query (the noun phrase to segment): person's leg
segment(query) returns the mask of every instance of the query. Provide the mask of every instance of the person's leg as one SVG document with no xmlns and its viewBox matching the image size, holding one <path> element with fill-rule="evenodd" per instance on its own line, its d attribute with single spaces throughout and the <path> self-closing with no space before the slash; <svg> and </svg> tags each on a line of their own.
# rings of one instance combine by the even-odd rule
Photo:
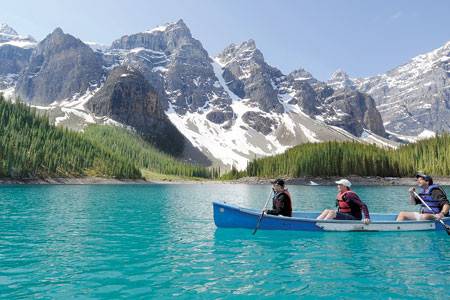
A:
<svg viewBox="0 0 450 300">
<path fill-rule="evenodd" d="M 397 217 L 396 221 L 413 220 L 419 220 L 421 219 L 420 214 L 419 214 L 416 212 L 400 212 Z"/>
<path fill-rule="evenodd" d="M 326 209 L 315 219 L 322 220 L 327 216 L 329 211 L 331 210 L 328 209 Z"/>
<path fill-rule="evenodd" d="M 420 214 L 420 220 L 434 220 L 437 218 L 433 215 L 435 214 Z"/>
<path fill-rule="evenodd" d="M 329 211 L 325 218 L 326 220 L 330 219 L 334 219 L 336 216 L 336 211 L 334 210 L 329 210 Z"/>
</svg>

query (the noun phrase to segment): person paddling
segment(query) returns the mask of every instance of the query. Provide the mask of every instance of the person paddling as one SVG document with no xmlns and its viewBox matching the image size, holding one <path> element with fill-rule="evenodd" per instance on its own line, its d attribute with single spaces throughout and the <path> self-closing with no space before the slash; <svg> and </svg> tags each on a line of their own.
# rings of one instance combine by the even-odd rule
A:
<svg viewBox="0 0 450 300">
<path fill-rule="evenodd" d="M 290 217 L 292 216 L 292 204 L 291 195 L 285 187 L 285 183 L 283 179 L 277 179 L 272 182 L 272 187 L 274 194 L 272 201 L 272 209 L 264 211 L 268 214 L 273 215 L 280 215 Z"/>
<path fill-rule="evenodd" d="M 438 185 L 433 183 L 432 177 L 422 173 L 416 174 L 417 184 L 421 189 L 420 193 L 418 194 L 428 206 L 427 208 L 415 194 L 415 188 L 413 187 L 409 189 L 411 204 L 421 204 L 421 208 L 420 212 L 400 212 L 397 218 L 397 221 L 412 220 L 439 220 L 445 217 L 449 216 L 450 203 L 444 190 Z"/>
<path fill-rule="evenodd" d="M 351 182 L 346 179 L 342 179 L 336 182 L 338 191 L 336 202 L 338 208 L 337 212 L 336 210 L 325 209 L 317 218 L 319 220 L 329 219 L 344 220 L 362 220 L 362 212 L 364 213 L 364 217 L 363 221 L 366 225 L 370 223 L 370 217 L 368 209 L 366 204 L 360 200 L 359 196 L 353 191 L 351 191 Z"/>
</svg>

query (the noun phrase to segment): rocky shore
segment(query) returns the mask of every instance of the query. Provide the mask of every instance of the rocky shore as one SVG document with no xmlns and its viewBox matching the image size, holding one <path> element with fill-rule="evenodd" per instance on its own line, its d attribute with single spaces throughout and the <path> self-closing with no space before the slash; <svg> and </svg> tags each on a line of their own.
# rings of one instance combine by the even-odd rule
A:
<svg viewBox="0 0 450 300">
<path fill-rule="evenodd" d="M 361 185 L 384 186 L 391 185 L 406 186 L 415 185 L 416 178 L 412 177 L 387 177 L 369 176 L 365 177 L 361 176 L 345 176 L 349 180 L 355 185 Z M 335 185 L 335 182 L 343 177 L 329 176 L 331 177 L 320 177 L 304 176 L 306 177 L 292 178 L 284 178 L 287 185 Z M 245 177 L 231 182 L 235 183 L 256 184 L 270 184 L 271 179 L 252 177 Z M 435 183 L 443 185 L 450 185 L 450 177 L 433 177 Z"/>
<path fill-rule="evenodd" d="M 158 180 L 132 179 L 121 179 L 94 177 L 83 177 L 81 178 L 36 178 L 32 179 L 0 178 L 0 185 L 3 184 L 269 184 L 273 179 L 253 177 L 246 177 L 235 180 L 229 180 L 225 181 L 217 180 L 167 180 Z M 383 186 L 393 185 L 400 186 L 411 186 L 415 185 L 415 178 L 411 177 L 383 177 L 371 176 L 367 177 L 357 176 L 347 176 L 346 178 L 352 182 L 356 186 L 360 185 Z M 298 178 L 284 178 L 287 185 L 307 185 L 311 186 L 318 185 L 335 185 L 335 181 L 341 178 L 332 176 L 328 177 L 316 177 L 307 176 Z M 434 177 L 434 182 L 443 185 L 450 185 L 450 177 Z"/>
</svg>

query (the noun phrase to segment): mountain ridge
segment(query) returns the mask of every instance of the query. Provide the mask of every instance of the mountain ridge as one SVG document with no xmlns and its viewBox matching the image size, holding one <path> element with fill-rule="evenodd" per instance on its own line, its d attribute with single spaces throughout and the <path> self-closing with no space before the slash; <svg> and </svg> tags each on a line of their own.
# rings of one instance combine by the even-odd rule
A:
<svg viewBox="0 0 450 300">
<path fill-rule="evenodd" d="M 286 75 L 276 68 L 267 64 L 261 51 L 257 48 L 254 40 L 250 39 L 239 44 L 231 44 L 215 57 L 210 56 L 199 40 L 195 40 L 185 22 L 181 19 L 176 22 L 168 23 L 149 30 L 123 36 L 115 40 L 110 47 L 98 47 L 90 43 L 90 49 L 96 58 L 100 59 L 102 76 L 96 78 L 96 85 L 86 90 L 71 88 L 69 93 L 54 103 L 40 103 L 31 99 L 32 104 L 41 107 L 62 125 L 82 129 L 85 123 L 115 123 L 133 127 L 133 116 L 139 119 L 142 112 L 130 111 L 126 117 L 119 119 L 85 106 L 98 93 L 116 68 L 128 66 L 139 71 L 155 92 L 159 103 L 168 119 L 195 149 L 201 150 L 214 164 L 243 167 L 253 158 L 275 154 L 301 143 L 334 140 L 352 140 L 392 147 L 398 145 L 396 135 L 384 129 L 386 122 L 378 110 L 379 104 L 375 97 L 345 82 L 351 79 L 342 72 L 337 73 L 333 81 L 321 82 L 301 67 Z M 19 79 L 11 82 L 20 82 L 28 74 L 24 71 Z M 83 84 L 91 81 L 81 77 Z M 148 128 L 150 136 L 155 128 Z"/>
</svg>

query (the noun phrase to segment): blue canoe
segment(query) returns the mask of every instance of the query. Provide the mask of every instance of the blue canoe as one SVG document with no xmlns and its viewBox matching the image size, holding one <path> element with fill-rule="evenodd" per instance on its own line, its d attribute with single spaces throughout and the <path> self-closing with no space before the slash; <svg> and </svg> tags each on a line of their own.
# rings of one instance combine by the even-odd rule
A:
<svg viewBox="0 0 450 300">
<path fill-rule="evenodd" d="M 259 229 L 264 230 L 287 230 L 310 231 L 427 231 L 444 230 L 443 225 L 436 221 L 411 221 L 395 222 L 397 214 L 383 214 L 371 213 L 371 218 L 372 222 L 367 226 L 360 221 L 324 220 L 318 220 L 314 219 L 319 215 L 319 212 L 306 212 L 294 211 L 292 217 L 265 215 L 260 224 Z M 260 210 L 244 208 L 236 205 L 223 202 L 213 202 L 214 221 L 217 227 L 222 228 L 243 228 L 254 229 L 261 214 Z M 450 225 L 450 216 L 443 219 L 444 223 Z"/>
</svg>

